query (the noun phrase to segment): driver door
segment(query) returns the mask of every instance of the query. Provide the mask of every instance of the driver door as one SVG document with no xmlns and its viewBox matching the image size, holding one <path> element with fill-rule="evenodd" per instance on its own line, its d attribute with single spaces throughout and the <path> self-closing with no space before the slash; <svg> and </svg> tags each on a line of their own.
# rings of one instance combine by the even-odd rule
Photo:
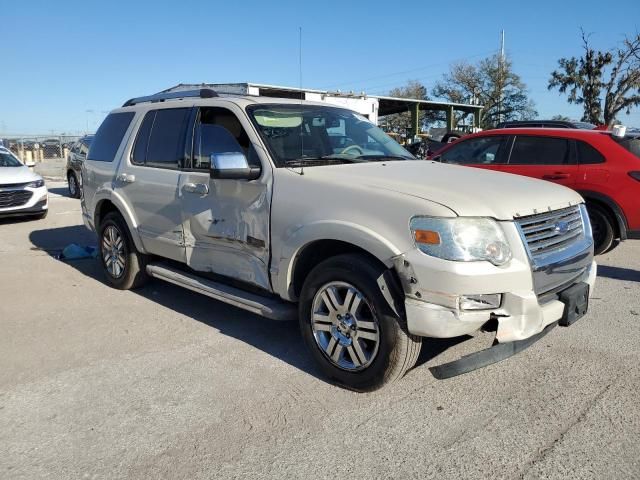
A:
<svg viewBox="0 0 640 480">
<path fill-rule="evenodd" d="M 248 283 L 267 290 L 271 290 L 268 270 L 269 262 L 270 241 L 271 169 L 265 153 L 254 141 L 247 132 L 252 132 L 242 111 L 234 112 L 234 106 L 224 107 L 200 107 L 197 112 L 193 135 L 193 144 L 190 167 L 182 172 L 179 186 L 183 219 L 187 264 L 196 271 L 215 273 Z M 251 166 L 260 166 L 263 174 L 256 180 L 210 178 L 211 155 L 234 152 L 245 154 Z"/>
</svg>

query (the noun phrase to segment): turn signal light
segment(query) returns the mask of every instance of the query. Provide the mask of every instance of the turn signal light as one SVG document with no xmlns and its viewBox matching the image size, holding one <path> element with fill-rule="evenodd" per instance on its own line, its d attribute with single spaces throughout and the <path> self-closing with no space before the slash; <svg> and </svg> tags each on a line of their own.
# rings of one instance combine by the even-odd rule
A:
<svg viewBox="0 0 640 480">
<path fill-rule="evenodd" d="M 630 176 L 635 179 L 639 181 L 640 181 L 640 171 L 630 171 L 632 172 L 628 172 L 629 176 Z"/>
<path fill-rule="evenodd" d="M 441 243 L 441 241 L 439 233 L 435 231 L 425 230 L 415 230 L 414 233 L 415 240 L 417 243 L 428 244 L 432 244 L 436 245 Z"/>
</svg>

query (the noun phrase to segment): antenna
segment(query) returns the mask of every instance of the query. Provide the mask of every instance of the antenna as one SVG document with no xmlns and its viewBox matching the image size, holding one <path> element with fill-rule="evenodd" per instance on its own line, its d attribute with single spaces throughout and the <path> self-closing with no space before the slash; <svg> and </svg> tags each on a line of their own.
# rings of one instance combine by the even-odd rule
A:
<svg viewBox="0 0 640 480">
<path fill-rule="evenodd" d="M 505 50 L 505 34 L 504 29 L 501 32 L 500 52 L 499 63 L 499 86 L 500 86 L 498 102 L 498 123 L 502 122 L 502 108 L 503 94 L 504 84 L 503 86 L 504 78 Z"/>
<path fill-rule="evenodd" d="M 302 110 L 302 99 L 303 95 L 302 86 L 302 28 L 300 25 L 299 30 L 299 81 L 301 113 L 302 123 L 301 121 L 300 128 L 301 152 L 300 158 L 301 162 L 301 168 L 300 175 L 304 175 L 304 166 L 303 162 L 304 152 L 304 137 L 303 133 L 304 125 L 304 116 Z"/>
</svg>

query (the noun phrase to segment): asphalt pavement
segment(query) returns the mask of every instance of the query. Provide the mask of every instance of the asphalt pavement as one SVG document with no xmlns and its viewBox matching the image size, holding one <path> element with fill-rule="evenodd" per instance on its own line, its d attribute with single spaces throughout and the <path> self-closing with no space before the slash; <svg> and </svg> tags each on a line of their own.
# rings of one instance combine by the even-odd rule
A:
<svg viewBox="0 0 640 480">
<path fill-rule="evenodd" d="M 60 261 L 56 257 L 66 244 L 96 245 L 95 237 L 82 226 L 79 201 L 65 197 L 66 185 L 53 183 L 50 215 L 44 220 L 0 220 L 0 479 L 238 478 L 377 478 L 435 478 L 439 479 L 516 478 L 640 478 L 640 355 L 640 241 L 629 241 L 599 259 L 599 275 L 589 314 L 569 328 L 556 328 L 529 349 L 502 362 L 449 380 L 436 380 L 427 368 L 491 345 L 491 334 L 442 341 L 425 341 L 418 365 L 396 384 L 372 394 L 356 394 L 331 385 L 321 377 L 304 348 L 296 323 L 267 320 L 157 280 L 136 293 L 109 289 L 95 260 Z"/>
</svg>

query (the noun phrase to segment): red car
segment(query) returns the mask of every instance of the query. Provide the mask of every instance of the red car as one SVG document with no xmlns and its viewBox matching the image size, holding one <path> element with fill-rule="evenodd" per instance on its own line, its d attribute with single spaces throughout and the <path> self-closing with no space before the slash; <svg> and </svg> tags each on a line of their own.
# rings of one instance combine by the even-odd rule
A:
<svg viewBox="0 0 640 480">
<path fill-rule="evenodd" d="M 630 238 L 640 239 L 640 134 L 630 134 L 619 137 L 608 131 L 569 129 L 531 128 L 509 128 L 491 130 L 469 135 L 439 150 L 431 159 L 440 162 L 466 165 L 533 177 L 561 184 L 577 191 L 585 198 L 592 223 L 596 255 L 610 250 L 621 241 Z"/>
</svg>

